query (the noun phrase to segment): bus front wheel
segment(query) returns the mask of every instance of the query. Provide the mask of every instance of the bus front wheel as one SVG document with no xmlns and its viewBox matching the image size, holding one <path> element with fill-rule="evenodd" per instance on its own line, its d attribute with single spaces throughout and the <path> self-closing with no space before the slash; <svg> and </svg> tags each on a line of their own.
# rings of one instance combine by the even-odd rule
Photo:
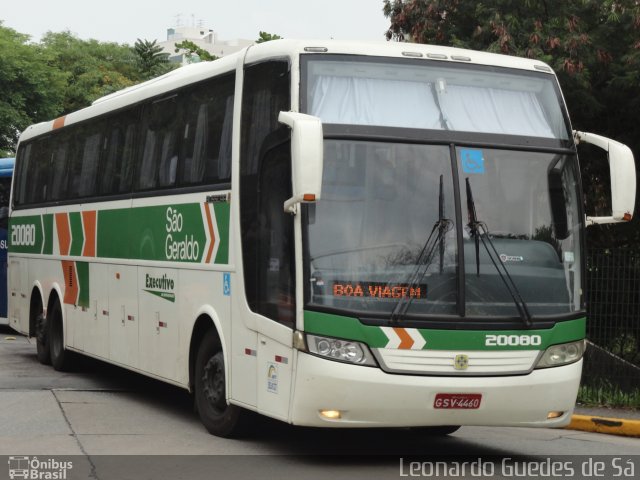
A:
<svg viewBox="0 0 640 480">
<path fill-rule="evenodd" d="M 199 347 L 196 359 L 195 370 L 194 392 L 196 407 L 202 422 L 210 434 L 222 437 L 234 437 L 246 433 L 248 425 L 247 420 L 248 412 L 241 408 L 227 403 L 226 396 L 226 382 L 224 357 L 220 341 L 214 330 L 209 330 L 205 335 Z"/>
</svg>

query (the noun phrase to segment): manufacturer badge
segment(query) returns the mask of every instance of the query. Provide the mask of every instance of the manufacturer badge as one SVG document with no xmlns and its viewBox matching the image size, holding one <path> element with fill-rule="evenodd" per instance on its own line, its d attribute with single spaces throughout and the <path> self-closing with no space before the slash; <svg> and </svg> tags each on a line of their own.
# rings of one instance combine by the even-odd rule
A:
<svg viewBox="0 0 640 480">
<path fill-rule="evenodd" d="M 454 361 L 454 368 L 457 370 L 465 370 L 468 368 L 469 364 L 469 357 L 463 354 L 459 354 L 455 356 Z"/>
</svg>

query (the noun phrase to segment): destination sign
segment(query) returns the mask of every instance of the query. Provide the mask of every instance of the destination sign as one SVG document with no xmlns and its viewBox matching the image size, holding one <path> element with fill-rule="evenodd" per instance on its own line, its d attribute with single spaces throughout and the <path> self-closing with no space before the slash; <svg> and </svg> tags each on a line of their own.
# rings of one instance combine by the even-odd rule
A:
<svg viewBox="0 0 640 480">
<path fill-rule="evenodd" d="M 425 299 L 427 296 L 427 284 L 422 284 L 414 285 L 379 282 L 360 282 L 334 281 L 332 289 L 333 296 L 338 297 L 362 297 L 384 299 L 399 299 L 403 298 L 414 299 Z"/>
</svg>

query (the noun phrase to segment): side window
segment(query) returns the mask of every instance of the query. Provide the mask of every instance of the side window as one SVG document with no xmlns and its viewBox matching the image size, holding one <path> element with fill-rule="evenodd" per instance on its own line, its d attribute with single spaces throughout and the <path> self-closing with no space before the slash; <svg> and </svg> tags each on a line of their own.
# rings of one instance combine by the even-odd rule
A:
<svg viewBox="0 0 640 480">
<path fill-rule="evenodd" d="M 126 193 L 131 190 L 132 172 L 134 162 L 137 119 L 138 119 L 137 110 L 126 112 L 114 118 L 107 120 L 107 127 L 103 144 L 102 164 L 97 189 L 98 195 L 108 195 Z"/>
<path fill-rule="evenodd" d="M 137 190 L 148 190 L 172 186 L 176 184 L 180 142 L 183 135 L 184 124 L 181 118 L 181 111 L 177 96 L 157 100 L 148 105 L 145 110 L 142 132 L 142 140 L 143 152 L 138 174 Z"/>
<path fill-rule="evenodd" d="M 87 137 L 84 144 L 84 148 L 82 154 L 82 164 L 79 179 L 78 197 L 85 197 L 94 194 L 97 180 L 97 173 L 102 147 L 102 143 L 103 135 L 99 128 L 97 132 L 91 132 Z"/>
<path fill-rule="evenodd" d="M 68 199 L 81 198 L 89 196 L 94 194 L 97 180 L 97 170 L 100 160 L 102 145 L 102 125 L 99 123 L 84 124 L 73 128 L 71 135 L 71 141 L 74 145 L 74 151 L 71 152 L 71 158 L 69 164 L 69 174 L 65 197 Z"/>
<path fill-rule="evenodd" d="M 184 95 L 185 108 L 184 141 L 180 164 L 178 184 L 182 186 L 208 184 L 229 183 L 231 174 L 231 149 L 233 114 L 233 106 L 235 79 L 233 75 L 215 79 L 190 91 Z"/>
<path fill-rule="evenodd" d="M 277 122 L 279 111 L 290 110 L 290 86 L 289 65 L 287 61 L 274 60 L 246 67 L 242 103 L 240 186 L 241 227 L 245 288 L 248 303 L 252 310 L 289 326 L 294 326 L 294 297 L 293 218 L 283 211 L 283 203 L 291 194 L 289 130 Z"/>
<path fill-rule="evenodd" d="M 48 137 L 36 141 L 32 145 L 32 149 L 29 161 L 27 165 L 27 184 L 29 187 L 25 193 L 26 195 L 25 203 L 41 203 L 46 201 L 49 184 L 51 160 L 52 160 L 51 139 Z"/>
<path fill-rule="evenodd" d="M 73 151 L 71 138 L 68 132 L 60 135 L 60 138 L 53 153 L 53 166 L 51 174 L 51 186 L 48 199 L 54 201 L 64 200 L 68 194 L 69 167 L 72 162 Z"/>
<path fill-rule="evenodd" d="M 31 157 L 32 143 L 21 145 L 17 153 L 15 168 L 15 173 L 16 179 L 14 183 L 14 196 L 13 200 L 14 206 L 20 206 L 27 203 L 27 175 L 29 168 L 29 164 L 31 161 Z"/>
</svg>

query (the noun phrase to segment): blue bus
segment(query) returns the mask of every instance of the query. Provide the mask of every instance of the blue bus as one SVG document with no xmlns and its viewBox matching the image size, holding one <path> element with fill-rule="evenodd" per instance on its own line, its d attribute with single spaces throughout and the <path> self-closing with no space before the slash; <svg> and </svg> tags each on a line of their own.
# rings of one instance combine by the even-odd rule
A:
<svg viewBox="0 0 640 480">
<path fill-rule="evenodd" d="M 9 208 L 10 195 L 12 178 L 14 168 L 15 158 L 4 158 L 0 160 L 0 325 L 8 324 L 7 303 L 7 248 L 8 244 L 7 239 Z"/>
</svg>

